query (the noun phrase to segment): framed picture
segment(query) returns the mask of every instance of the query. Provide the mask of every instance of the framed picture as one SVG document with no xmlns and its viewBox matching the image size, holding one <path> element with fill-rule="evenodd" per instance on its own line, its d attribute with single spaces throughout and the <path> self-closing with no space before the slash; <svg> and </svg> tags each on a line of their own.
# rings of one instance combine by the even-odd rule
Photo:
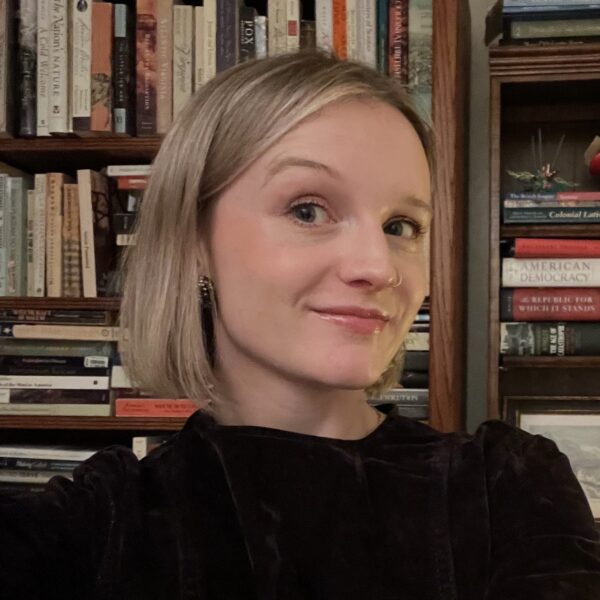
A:
<svg viewBox="0 0 600 600">
<path fill-rule="evenodd" d="M 558 447 L 569 459 L 573 470 L 586 495 L 596 521 L 600 524 L 600 396 L 591 397 L 563 396 L 507 396 L 505 400 L 505 420 L 530 433 L 542 435 L 554 441 Z"/>
</svg>

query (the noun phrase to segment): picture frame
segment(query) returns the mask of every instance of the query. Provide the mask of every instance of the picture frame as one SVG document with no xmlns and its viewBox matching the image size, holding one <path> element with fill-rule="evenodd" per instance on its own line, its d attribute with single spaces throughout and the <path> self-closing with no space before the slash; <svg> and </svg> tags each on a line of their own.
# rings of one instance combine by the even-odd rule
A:
<svg viewBox="0 0 600 600">
<path fill-rule="evenodd" d="M 569 458 L 573 470 L 586 495 L 598 527 L 600 528 L 600 396 L 506 396 L 504 406 L 504 417 L 506 421 L 532 434 L 539 434 L 553 440 L 561 451 Z"/>
</svg>

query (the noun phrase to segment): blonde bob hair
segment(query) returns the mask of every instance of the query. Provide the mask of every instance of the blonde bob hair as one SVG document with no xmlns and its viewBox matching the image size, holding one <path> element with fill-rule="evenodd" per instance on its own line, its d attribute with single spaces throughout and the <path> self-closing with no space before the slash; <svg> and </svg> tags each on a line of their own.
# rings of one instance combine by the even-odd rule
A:
<svg viewBox="0 0 600 600">
<path fill-rule="evenodd" d="M 160 397 L 220 401 L 215 391 L 217 380 L 204 349 L 197 286 L 200 277 L 209 274 L 205 241 L 208 209 L 230 183 L 266 150 L 302 121 L 334 102 L 357 99 L 385 102 L 400 111 L 413 125 L 431 162 L 430 130 L 414 109 L 405 90 L 398 82 L 362 65 L 319 52 L 301 52 L 245 62 L 220 73 L 198 91 L 179 114 L 163 141 L 154 162 L 138 219 L 136 245 L 129 248 L 123 260 L 124 292 L 121 313 L 121 327 L 126 331 L 127 343 L 123 359 L 131 379 L 142 389 Z M 403 360 L 404 351 L 400 348 L 394 361 L 367 391 L 370 396 L 379 394 L 396 384 Z"/>
</svg>

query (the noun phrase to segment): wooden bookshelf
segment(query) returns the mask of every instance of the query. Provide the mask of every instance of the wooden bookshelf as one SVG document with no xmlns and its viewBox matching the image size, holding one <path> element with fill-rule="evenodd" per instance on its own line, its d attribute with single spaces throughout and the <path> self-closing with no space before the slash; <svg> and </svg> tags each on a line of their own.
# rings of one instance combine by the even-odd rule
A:
<svg viewBox="0 0 600 600">
<path fill-rule="evenodd" d="M 32 416 L 0 415 L 0 429 L 15 429 L 34 430 L 38 429 L 59 430 L 114 430 L 137 431 L 175 431 L 181 429 L 186 419 L 174 418 L 95 417 L 80 417 Z"/>
<path fill-rule="evenodd" d="M 546 162 L 552 159 L 559 138 L 564 133 L 566 137 L 557 166 L 563 178 L 583 184 L 580 189 L 598 189 L 598 183 L 591 180 L 586 170 L 582 155 L 595 134 L 600 133 L 600 43 L 580 43 L 542 46 L 495 46 L 490 49 L 490 238 L 489 297 L 488 418 L 503 417 L 503 396 L 533 396 L 535 391 L 548 395 L 583 396 L 593 395 L 596 384 L 600 357 L 584 356 L 546 357 L 500 355 L 500 298 L 502 257 L 500 251 L 500 241 L 505 238 L 526 237 L 600 238 L 600 224 L 549 224 L 503 225 L 501 217 L 501 192 L 513 188 L 505 169 L 533 170 L 530 136 L 542 128 Z"/>
<path fill-rule="evenodd" d="M 434 219 L 431 238 L 430 337 L 430 425 L 443 431 L 464 429 L 464 373 L 466 356 L 464 351 L 465 295 L 463 282 L 465 265 L 464 227 L 467 153 L 467 115 L 470 24 L 467 0 L 447 0 L 433 3 L 433 89 L 432 116 L 436 139 L 433 180 L 434 195 Z M 49 171 L 72 172 L 79 168 L 99 169 L 109 164 L 134 164 L 151 162 L 161 143 L 160 137 L 138 138 L 108 136 L 93 138 L 64 137 L 28 139 L 0 139 L 0 160 L 32 173 Z M 136 420 L 130 419 L 18 417 L 0 417 L 0 429 L 25 430 L 50 428 L 65 429 L 140 429 L 158 427 L 170 430 L 180 428 L 182 420 Z M 119 302 L 116 298 L 94 299 L 65 299 L 1 298 L 0 308 L 57 308 L 118 310 Z"/>
</svg>

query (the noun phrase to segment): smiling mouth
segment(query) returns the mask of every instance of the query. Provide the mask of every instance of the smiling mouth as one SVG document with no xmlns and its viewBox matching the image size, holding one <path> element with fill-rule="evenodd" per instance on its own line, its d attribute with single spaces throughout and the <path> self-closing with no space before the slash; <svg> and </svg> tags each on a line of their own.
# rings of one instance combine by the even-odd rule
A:
<svg viewBox="0 0 600 600">
<path fill-rule="evenodd" d="M 365 316 L 355 313 L 359 311 L 347 312 L 338 312 L 313 310 L 314 313 L 322 319 L 333 324 L 343 328 L 351 332 L 364 335 L 370 335 L 380 333 L 385 327 L 389 321 L 389 317 L 375 311 L 364 311 Z"/>
</svg>

